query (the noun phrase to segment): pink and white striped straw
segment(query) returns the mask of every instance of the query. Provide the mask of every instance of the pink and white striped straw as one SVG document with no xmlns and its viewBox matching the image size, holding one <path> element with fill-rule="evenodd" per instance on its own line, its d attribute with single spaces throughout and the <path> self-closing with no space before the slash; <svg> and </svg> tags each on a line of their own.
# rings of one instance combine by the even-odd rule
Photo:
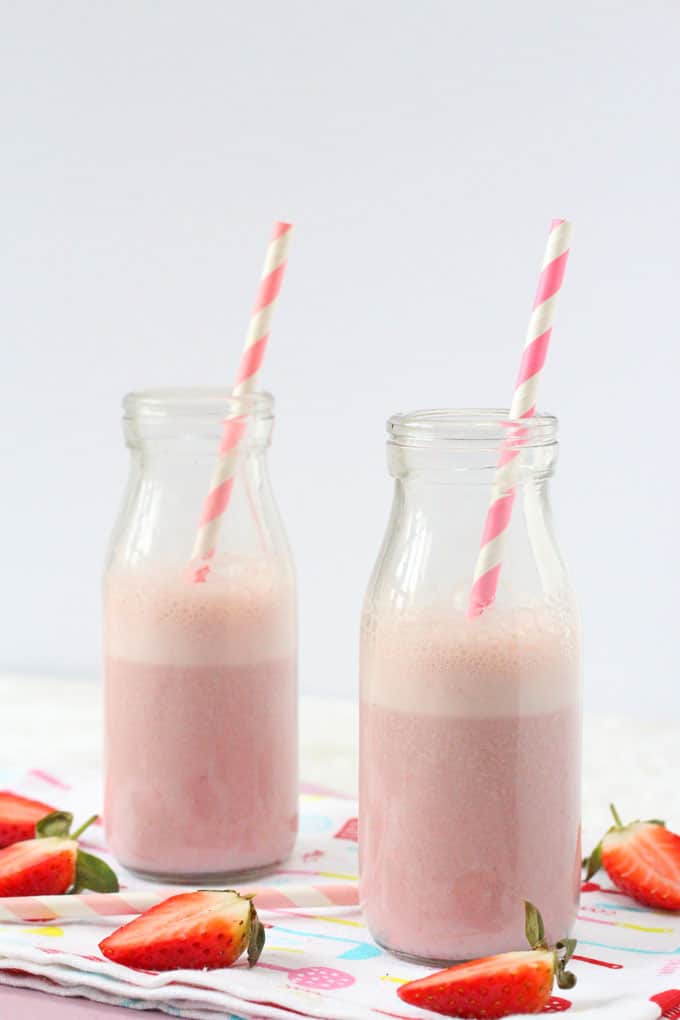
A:
<svg viewBox="0 0 680 1020">
<path fill-rule="evenodd" d="M 534 417 L 539 379 L 546 358 L 555 316 L 558 296 L 562 285 L 570 248 L 572 226 L 568 221 L 555 218 L 552 222 L 526 337 L 509 417 L 510 423 Z M 467 617 L 478 617 L 495 599 L 501 569 L 504 544 L 511 518 L 515 496 L 516 460 L 522 440 L 521 428 L 511 430 L 500 456 L 474 574 Z"/>
<path fill-rule="evenodd" d="M 288 250 L 293 224 L 277 221 L 274 226 L 263 269 L 259 287 L 252 313 L 239 367 L 232 391 L 234 398 L 254 392 L 257 384 L 257 375 L 262 362 L 269 337 L 273 312 L 280 290 L 287 262 Z M 214 554 L 221 521 L 229 502 L 234 482 L 239 446 L 247 425 L 247 416 L 235 415 L 225 419 L 218 457 L 200 520 L 192 555 L 193 562 L 209 560 Z M 206 563 L 193 571 L 194 582 L 205 581 L 210 568 Z"/>
<path fill-rule="evenodd" d="M 178 893 L 177 889 L 157 889 L 151 890 L 130 890 L 119 893 L 92 893 L 35 897 L 0 897 L 0 922 L 50 922 L 72 920 L 99 922 L 108 917 L 140 914 Z M 261 911 L 306 908 L 354 907 L 359 904 L 357 884 L 339 884 L 267 886 L 242 886 L 236 891 L 254 895 L 256 908 Z"/>
</svg>

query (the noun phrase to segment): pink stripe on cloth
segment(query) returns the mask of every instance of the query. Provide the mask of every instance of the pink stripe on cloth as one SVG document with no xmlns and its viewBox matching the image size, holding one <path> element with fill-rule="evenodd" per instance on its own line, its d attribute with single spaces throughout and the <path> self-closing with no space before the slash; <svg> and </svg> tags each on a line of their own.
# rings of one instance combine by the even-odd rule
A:
<svg viewBox="0 0 680 1020">
<path fill-rule="evenodd" d="M 255 893 L 256 906 L 260 909 L 285 909 L 297 906 L 296 902 L 279 889 L 263 887 L 256 887 L 245 890 L 249 893 Z"/>
<path fill-rule="evenodd" d="M 29 774 L 51 785 L 64 790 L 71 790 L 70 786 L 52 774 L 39 769 L 29 769 Z"/>
<path fill-rule="evenodd" d="M 245 351 L 242 356 L 235 382 L 235 386 L 238 386 L 257 373 L 261 365 L 265 352 L 267 343 L 269 338 L 269 333 L 260 338 Z"/>
<path fill-rule="evenodd" d="M 565 272 L 569 253 L 568 248 L 563 254 L 559 256 L 547 265 L 541 273 L 539 279 L 533 307 L 534 309 L 554 295 L 561 288 Z"/>
<path fill-rule="evenodd" d="M 317 887 L 326 897 L 332 901 L 334 905 L 343 906 L 353 906 L 358 905 L 359 900 L 357 886 L 350 884 L 336 885 L 321 886 Z"/>
<path fill-rule="evenodd" d="M 253 315 L 257 314 L 263 308 L 276 300 L 280 291 L 283 277 L 286 267 L 286 262 L 284 261 L 270 273 L 261 280 L 258 290 L 253 308 Z"/>
<path fill-rule="evenodd" d="M 516 385 L 517 388 L 542 369 L 546 359 L 552 328 L 551 327 L 529 344 L 525 349 L 523 353 L 519 369 Z"/>
<path fill-rule="evenodd" d="M 204 506 L 200 522 L 201 526 L 205 525 L 221 514 L 228 504 L 234 481 L 233 475 L 219 485 L 209 493 Z"/>
<path fill-rule="evenodd" d="M 514 490 L 510 490 L 506 495 L 502 496 L 495 500 L 489 509 L 486 519 L 482 539 L 482 544 L 485 545 L 492 541 L 498 534 L 507 528 L 511 519 L 515 496 Z"/>
</svg>

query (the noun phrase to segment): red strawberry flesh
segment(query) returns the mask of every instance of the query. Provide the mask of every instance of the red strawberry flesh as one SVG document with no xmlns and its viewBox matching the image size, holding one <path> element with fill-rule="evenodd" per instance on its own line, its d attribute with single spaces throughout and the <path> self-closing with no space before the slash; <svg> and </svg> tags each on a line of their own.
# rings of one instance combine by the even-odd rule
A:
<svg viewBox="0 0 680 1020">
<path fill-rule="evenodd" d="M 617 887 L 640 902 L 651 907 L 672 910 L 680 910 L 680 836 L 668 830 L 663 825 L 646 822 L 637 822 L 627 827 L 610 831 L 602 840 L 602 862 L 608 875 Z"/>
<path fill-rule="evenodd" d="M 146 970 L 197 969 L 212 969 L 229 966 L 247 949 L 253 925 L 260 925 L 250 900 L 231 891 L 200 891 L 173 896 L 122 927 L 100 943 L 101 952 L 112 961 L 134 968 Z"/>
<path fill-rule="evenodd" d="M 66 893 L 74 883 L 77 853 L 77 841 L 56 837 L 47 837 L 18 842 L 0 851 L 0 897 L 7 896 L 56 895 Z"/>
<path fill-rule="evenodd" d="M 470 1018 L 498 1018 L 517 1013 L 536 1013 L 541 1011 L 550 999 L 553 983 L 555 958 L 551 950 L 530 950 L 503 954 L 457 965 L 448 969 L 401 986 L 398 990 L 399 997 L 411 1005 L 453 1017 Z"/>
<path fill-rule="evenodd" d="M 36 834 L 35 827 L 37 822 L 55 810 L 51 805 L 17 795 L 8 791 L 0 791 L 0 850 L 17 842 L 34 838 Z"/>
</svg>

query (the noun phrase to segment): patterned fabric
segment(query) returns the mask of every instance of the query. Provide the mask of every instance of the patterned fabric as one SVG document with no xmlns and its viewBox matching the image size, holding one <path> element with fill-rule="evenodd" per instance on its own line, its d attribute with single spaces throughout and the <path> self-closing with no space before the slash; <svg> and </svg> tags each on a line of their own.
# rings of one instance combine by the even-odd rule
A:
<svg viewBox="0 0 680 1020">
<path fill-rule="evenodd" d="M 64 996 L 83 996 L 97 1001 L 142 1009 L 159 1009 L 171 1016 L 211 1020 L 291 1020 L 291 1015 L 329 1020 L 377 1020 L 383 1016 L 407 1020 L 435 1015 L 403 1004 L 396 995 L 397 984 L 425 975 L 428 969 L 399 961 L 380 950 L 371 939 L 358 908 L 265 912 L 262 917 L 267 926 L 267 943 L 260 963 L 250 971 L 242 961 L 228 969 L 210 972 L 178 971 L 162 974 L 136 972 L 104 960 L 98 950 L 98 942 L 116 927 L 106 921 L 58 923 L 48 925 L 0 924 L 0 983 L 32 988 Z M 680 915 L 648 911 L 613 889 L 603 872 L 585 886 L 575 935 L 579 941 L 573 967 L 579 982 L 573 991 L 554 997 L 546 1012 L 568 1012 L 585 1020 L 652 1020 L 659 1017 L 680 1018 Z M 357 882 L 356 804 L 352 801 L 316 794 L 302 796 L 300 836 L 294 857 L 268 879 L 268 884 L 336 882 Z M 27 774 L 0 773 L 0 786 L 72 810 L 78 819 L 86 817 L 99 802 L 99 782 L 94 778 L 74 782 L 36 770 Z M 106 855 L 101 828 L 88 831 L 84 846 Z M 119 869 L 123 886 L 140 889 L 145 884 Z"/>
</svg>

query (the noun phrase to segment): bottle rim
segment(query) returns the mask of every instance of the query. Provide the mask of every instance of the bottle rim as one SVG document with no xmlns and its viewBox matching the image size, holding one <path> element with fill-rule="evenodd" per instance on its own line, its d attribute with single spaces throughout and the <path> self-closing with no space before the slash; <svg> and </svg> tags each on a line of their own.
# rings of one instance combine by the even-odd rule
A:
<svg viewBox="0 0 680 1020">
<path fill-rule="evenodd" d="M 416 410 L 392 415 L 386 423 L 389 444 L 404 448 L 433 448 L 471 450 L 497 449 L 501 446 L 528 448 L 551 446 L 557 443 L 558 419 L 552 414 L 538 414 L 529 418 L 509 419 L 509 409 L 497 408 L 437 408 Z"/>
<path fill-rule="evenodd" d="M 273 418 L 274 398 L 271 393 L 264 391 L 235 395 L 230 387 L 187 386 L 183 387 L 159 387 L 130 392 L 123 397 L 124 421 L 144 419 L 156 420 L 174 418 L 219 421 L 229 416 L 253 416 L 261 420 Z"/>
</svg>

